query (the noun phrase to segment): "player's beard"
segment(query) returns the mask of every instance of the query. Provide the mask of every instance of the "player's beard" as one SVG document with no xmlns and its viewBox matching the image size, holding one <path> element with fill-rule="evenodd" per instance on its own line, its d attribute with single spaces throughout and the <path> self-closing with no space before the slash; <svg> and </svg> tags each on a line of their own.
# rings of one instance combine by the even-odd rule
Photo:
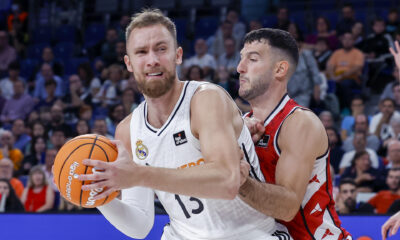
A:
<svg viewBox="0 0 400 240">
<path fill-rule="evenodd" d="M 263 94 L 269 87 L 269 81 L 265 80 L 264 76 L 260 76 L 252 80 L 249 80 L 251 79 L 245 77 L 246 83 L 246 87 L 244 86 L 240 86 L 239 91 L 239 96 L 247 101 L 249 101 Z"/>
<path fill-rule="evenodd" d="M 171 72 L 163 71 L 164 77 L 165 75 L 164 79 L 154 80 L 150 81 L 142 80 L 137 80 L 138 88 L 142 93 L 144 95 L 151 98 L 157 98 L 163 95 L 169 91 L 172 87 L 174 83 L 176 77 L 176 73 L 173 71 Z"/>
</svg>

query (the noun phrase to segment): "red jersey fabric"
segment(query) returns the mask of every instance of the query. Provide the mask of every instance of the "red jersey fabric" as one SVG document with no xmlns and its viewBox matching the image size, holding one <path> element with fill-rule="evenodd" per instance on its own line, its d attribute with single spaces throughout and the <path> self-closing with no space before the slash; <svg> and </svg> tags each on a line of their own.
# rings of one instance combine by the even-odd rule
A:
<svg viewBox="0 0 400 240">
<path fill-rule="evenodd" d="M 340 227 L 341 223 L 334 208 L 335 204 L 332 198 L 332 186 L 329 168 L 329 148 L 326 153 L 316 159 L 303 201 L 298 212 L 293 220 L 289 222 L 282 222 L 288 229 L 293 239 L 302 240 L 345 239 L 352 239 L 349 233 Z M 297 108 L 306 109 L 296 103 L 286 93 L 279 103 L 264 122 L 265 132 L 263 136 L 256 145 L 256 151 L 260 162 L 260 166 L 267 183 L 275 184 L 275 172 L 277 163 L 278 163 L 281 151 L 278 144 L 278 140 L 280 129 L 286 118 L 292 114 Z M 251 112 L 246 116 L 252 116 Z"/>
<path fill-rule="evenodd" d="M 28 191 L 27 198 L 25 204 L 25 210 L 28 212 L 35 212 L 46 203 L 46 197 L 47 185 L 42 188 L 42 189 L 39 193 L 35 193 L 31 187 Z"/>
</svg>

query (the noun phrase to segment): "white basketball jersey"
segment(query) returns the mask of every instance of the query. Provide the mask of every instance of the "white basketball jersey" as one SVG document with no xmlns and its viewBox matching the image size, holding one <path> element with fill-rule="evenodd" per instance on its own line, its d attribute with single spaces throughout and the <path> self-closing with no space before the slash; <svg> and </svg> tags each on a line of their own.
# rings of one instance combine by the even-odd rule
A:
<svg viewBox="0 0 400 240">
<path fill-rule="evenodd" d="M 205 199 L 181 195 L 155 190 L 156 194 L 170 217 L 170 224 L 164 228 L 163 239 L 231 239 L 251 240 L 260 239 L 290 239 L 270 236 L 277 230 L 275 220 L 253 209 L 238 197 L 233 200 Z M 165 124 L 159 129 L 152 127 L 147 121 L 147 106 L 145 100 L 133 111 L 130 129 L 132 149 L 134 161 L 139 164 L 167 168 L 181 168 L 194 167 L 204 163 L 203 157 L 201 153 L 199 140 L 192 135 L 190 123 L 190 107 L 191 99 L 199 85 L 204 83 L 191 81 L 185 83 L 179 99 Z M 244 125 L 237 143 L 243 148 L 252 167 L 251 174 L 264 182 L 264 178 L 260 170 L 257 156 L 248 130 Z"/>
</svg>

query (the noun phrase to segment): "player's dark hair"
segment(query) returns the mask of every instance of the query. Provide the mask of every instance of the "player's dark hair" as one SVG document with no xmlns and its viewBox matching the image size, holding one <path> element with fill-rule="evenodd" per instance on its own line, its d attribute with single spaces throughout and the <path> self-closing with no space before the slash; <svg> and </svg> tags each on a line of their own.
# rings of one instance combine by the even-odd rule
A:
<svg viewBox="0 0 400 240">
<path fill-rule="evenodd" d="M 299 56 L 299 52 L 297 44 L 295 39 L 291 36 L 289 32 L 278 29 L 264 28 L 259 29 L 250 32 L 245 36 L 244 41 L 245 44 L 254 43 L 252 42 L 259 41 L 259 42 L 266 41 L 273 48 L 278 49 L 286 54 L 294 65 L 297 66 Z"/>
</svg>

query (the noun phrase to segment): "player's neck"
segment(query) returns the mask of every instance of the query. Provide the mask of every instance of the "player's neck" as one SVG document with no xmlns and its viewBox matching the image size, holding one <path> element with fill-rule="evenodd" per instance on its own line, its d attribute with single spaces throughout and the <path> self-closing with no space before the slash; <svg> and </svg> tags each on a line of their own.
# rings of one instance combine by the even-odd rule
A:
<svg viewBox="0 0 400 240">
<path fill-rule="evenodd" d="M 265 93 L 261 95 L 250 101 L 249 101 L 253 112 L 253 116 L 258 119 L 262 121 L 266 119 L 279 103 L 287 91 L 285 87 L 283 86 L 271 86 Z"/>
<path fill-rule="evenodd" d="M 158 128 L 162 127 L 169 117 L 179 99 L 184 83 L 178 80 L 177 80 L 172 87 L 167 93 L 160 97 L 156 98 L 146 98 L 148 114 L 147 115 L 147 120 L 153 127 Z"/>
</svg>

